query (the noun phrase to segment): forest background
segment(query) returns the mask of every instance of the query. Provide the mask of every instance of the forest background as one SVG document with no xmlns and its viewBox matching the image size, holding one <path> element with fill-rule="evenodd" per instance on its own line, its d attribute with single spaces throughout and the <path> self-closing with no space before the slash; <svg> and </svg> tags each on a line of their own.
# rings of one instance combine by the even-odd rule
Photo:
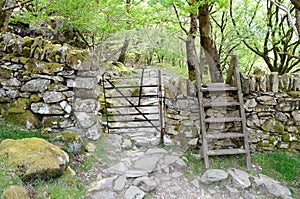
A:
<svg viewBox="0 0 300 199">
<path fill-rule="evenodd" d="M 117 61 L 131 65 L 140 64 L 149 65 L 153 64 L 177 66 L 188 73 L 189 79 L 195 79 L 195 70 L 200 58 L 206 57 L 206 63 L 209 67 L 212 81 L 217 82 L 223 81 L 223 76 L 228 67 L 231 53 L 236 53 L 239 58 L 239 65 L 242 72 L 249 74 L 258 69 L 268 72 L 276 72 L 280 74 L 296 72 L 300 71 L 299 39 L 300 25 L 300 0 L 241 0 L 237 1 L 229 0 L 88 0 L 0 0 L 0 27 L 2 32 L 9 31 L 12 25 L 16 27 L 29 27 L 40 26 L 42 21 L 54 21 L 59 22 L 59 31 L 69 32 L 73 40 L 69 41 L 81 48 L 88 48 L 102 56 L 103 61 L 113 60 L 116 55 Z M 104 56 L 107 49 L 113 50 L 110 57 Z M 66 42 L 62 40 L 57 42 Z"/>
</svg>

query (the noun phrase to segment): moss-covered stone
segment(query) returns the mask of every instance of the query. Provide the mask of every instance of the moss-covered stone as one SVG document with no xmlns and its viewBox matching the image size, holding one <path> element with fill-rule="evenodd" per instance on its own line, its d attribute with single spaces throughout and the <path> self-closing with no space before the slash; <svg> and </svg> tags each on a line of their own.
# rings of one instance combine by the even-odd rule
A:
<svg viewBox="0 0 300 199">
<path fill-rule="evenodd" d="M 270 136 L 269 138 L 268 136 L 268 140 L 269 142 L 274 144 L 277 140 L 278 139 L 274 136 Z"/>
<path fill-rule="evenodd" d="M 76 142 L 80 140 L 80 136 L 75 132 L 70 130 L 66 130 L 62 132 L 62 136 L 64 141 L 68 143 L 71 143 Z"/>
<path fill-rule="evenodd" d="M 70 51 L 66 53 L 66 61 L 67 65 L 71 67 L 73 69 L 77 70 L 81 69 L 81 63 L 86 59 L 87 59 L 89 53 L 88 51 L 78 50 L 70 50 Z"/>
<path fill-rule="evenodd" d="M 21 199 L 19 198 L 26 199 L 30 199 L 28 191 L 23 186 L 13 185 L 14 186 L 10 186 L 6 188 L 3 192 L 2 199 Z"/>
<path fill-rule="evenodd" d="M 25 110 L 21 108 L 16 107 L 12 107 L 5 111 L 3 115 L 5 120 L 11 123 L 16 125 L 20 125 L 25 127 L 29 129 L 35 129 L 40 127 L 41 126 L 40 122 L 36 116 L 29 110 Z"/>
<path fill-rule="evenodd" d="M 33 44 L 35 40 L 33 39 L 35 38 L 27 37 L 27 36 L 23 38 L 23 42 L 22 45 L 24 50 L 24 47 L 31 48 L 31 47 Z"/>
<path fill-rule="evenodd" d="M 21 109 L 25 109 L 24 110 L 29 108 L 30 106 L 30 99 L 26 98 L 18 98 L 16 102 L 16 107 Z"/>
<path fill-rule="evenodd" d="M 65 170 L 69 161 L 68 155 L 58 147 L 50 143 L 43 139 L 37 138 L 28 138 L 24 139 L 18 140 L 13 140 L 9 139 L 2 141 L 0 145 L 0 157 L 7 157 L 8 165 L 12 167 L 17 168 L 17 174 L 24 180 L 28 180 L 33 178 L 54 177 L 61 175 Z"/>
<path fill-rule="evenodd" d="M 30 56 L 30 52 L 32 50 L 28 47 L 24 47 L 23 50 L 23 55 L 27 58 L 31 57 Z"/>
<path fill-rule="evenodd" d="M 13 74 L 11 70 L 5 69 L 0 67 L 0 78 L 7 79 L 11 78 L 12 76 L 13 78 Z"/>
<path fill-rule="evenodd" d="M 48 118 L 44 118 L 43 121 L 43 127 L 51 127 L 54 125 L 52 124 L 56 124 L 60 123 L 60 118 L 56 117 L 46 117 Z"/>
<path fill-rule="evenodd" d="M 62 71 L 65 65 L 63 64 L 51 62 L 50 63 L 48 62 L 41 61 L 34 58 L 30 58 L 32 59 L 28 59 L 24 67 L 25 67 L 26 70 L 23 74 L 29 75 L 37 73 L 42 73 L 46 74 L 53 75 L 57 72 L 58 72 Z"/>
<path fill-rule="evenodd" d="M 287 142 L 287 143 L 290 142 L 291 138 L 291 135 L 288 133 L 284 133 L 282 136 L 282 141 Z"/>
<path fill-rule="evenodd" d="M 300 91 L 291 91 L 287 93 L 289 94 L 289 95 L 293 97 L 299 98 L 300 96 Z"/>
<path fill-rule="evenodd" d="M 34 95 L 31 95 L 29 100 L 31 104 L 32 103 L 35 103 L 41 101 L 41 97 L 38 96 L 38 95 L 32 94 Z"/>
<path fill-rule="evenodd" d="M 293 149 L 300 151 L 300 142 L 298 141 L 299 142 L 295 141 L 290 143 L 290 148 Z"/>
<path fill-rule="evenodd" d="M 262 125 L 262 129 L 265 131 L 270 132 L 283 134 L 284 132 L 284 127 L 282 123 L 276 120 L 274 119 L 276 118 L 272 118 L 268 120 Z"/>
</svg>

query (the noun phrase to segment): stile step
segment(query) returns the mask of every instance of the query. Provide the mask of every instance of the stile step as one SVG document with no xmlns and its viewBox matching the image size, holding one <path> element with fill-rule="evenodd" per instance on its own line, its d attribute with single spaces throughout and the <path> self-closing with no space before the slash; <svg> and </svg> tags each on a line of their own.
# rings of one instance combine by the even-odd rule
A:
<svg viewBox="0 0 300 199">
<path fill-rule="evenodd" d="M 208 103 L 204 103 L 203 106 L 206 107 L 218 107 L 233 106 L 237 106 L 242 105 L 238 102 L 206 102 Z"/>
<path fill-rule="evenodd" d="M 221 149 L 219 150 L 208 150 L 207 155 L 228 155 L 239 154 L 243 154 L 247 153 L 247 151 L 243 149 Z"/>
<path fill-rule="evenodd" d="M 239 122 L 243 120 L 242 118 L 236 117 L 226 117 L 224 118 L 209 118 L 204 120 L 205 122 L 210 123 L 218 123 L 233 122 Z"/>
<path fill-rule="evenodd" d="M 245 134 L 239 133 L 217 133 L 213 134 L 207 134 L 207 138 L 212 139 L 221 139 L 230 138 L 234 138 L 245 137 Z"/>
</svg>

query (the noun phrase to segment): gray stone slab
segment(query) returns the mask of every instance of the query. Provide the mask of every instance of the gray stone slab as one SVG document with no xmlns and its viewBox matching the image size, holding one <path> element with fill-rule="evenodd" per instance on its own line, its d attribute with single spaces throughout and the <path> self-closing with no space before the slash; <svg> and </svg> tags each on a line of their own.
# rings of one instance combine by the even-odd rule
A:
<svg viewBox="0 0 300 199">
<path fill-rule="evenodd" d="M 201 177 L 201 182 L 203 182 L 205 184 L 209 184 L 213 182 L 217 182 L 225 179 L 228 177 L 228 173 L 223 170 L 217 169 L 209 169 L 211 170 L 207 170 Z"/>
<path fill-rule="evenodd" d="M 231 174 L 232 180 L 232 182 L 235 188 L 238 188 L 243 189 L 247 188 L 251 186 L 251 183 L 249 179 L 250 176 L 249 175 L 246 171 L 239 169 L 230 169 L 227 171 L 230 176 Z"/>
<path fill-rule="evenodd" d="M 134 165 L 134 168 L 146 171 L 149 173 L 154 171 L 156 167 L 158 162 L 163 156 L 162 154 L 157 154 L 153 155 L 146 155 L 137 160 Z"/>
<path fill-rule="evenodd" d="M 124 164 L 126 163 L 121 162 L 119 163 L 118 163 L 107 169 L 103 170 L 104 173 L 115 174 L 125 174 L 125 173 L 128 169 L 128 167 Z"/>
<path fill-rule="evenodd" d="M 116 194 L 113 192 L 108 192 L 102 191 L 104 192 L 98 192 L 92 196 L 92 199 L 116 199 Z"/>
<path fill-rule="evenodd" d="M 145 171 L 141 170 L 129 170 L 125 172 L 126 177 L 129 178 L 135 178 L 145 176 L 149 174 Z"/>
<path fill-rule="evenodd" d="M 114 188 L 112 188 L 116 191 L 120 191 L 124 189 L 126 185 L 127 181 L 127 180 L 126 176 L 120 176 L 115 180 L 114 184 Z"/>
<path fill-rule="evenodd" d="M 134 180 L 133 185 L 137 186 L 138 187 L 144 191 L 147 192 L 153 191 L 157 186 L 157 182 L 152 179 L 146 176 L 145 177 L 141 177 Z"/>
<path fill-rule="evenodd" d="M 144 193 L 142 190 L 135 186 L 130 186 L 126 191 L 124 197 L 124 199 L 143 199 L 145 195 L 145 191 Z"/>
</svg>

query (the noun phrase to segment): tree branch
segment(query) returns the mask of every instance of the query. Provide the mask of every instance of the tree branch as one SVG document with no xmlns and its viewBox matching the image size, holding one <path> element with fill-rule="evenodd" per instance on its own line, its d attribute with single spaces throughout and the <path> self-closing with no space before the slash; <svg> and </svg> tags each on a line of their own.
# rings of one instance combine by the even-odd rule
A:
<svg viewBox="0 0 300 199">
<path fill-rule="evenodd" d="M 18 2 L 17 5 L 13 5 L 9 7 L 2 8 L 2 11 L 6 11 L 14 9 L 20 7 L 25 4 L 34 1 L 32 0 L 26 0 L 22 2 Z"/>
<path fill-rule="evenodd" d="M 280 3 L 281 2 L 277 2 L 274 0 L 269 0 L 274 3 L 274 6 L 275 4 L 278 8 L 287 13 L 288 17 L 288 19 L 290 23 L 293 28 L 296 35 L 299 36 L 299 33 L 297 27 L 293 24 L 293 20 L 290 12 L 288 8 Z"/>
<path fill-rule="evenodd" d="M 188 31 L 186 30 L 182 24 L 182 22 L 180 20 L 179 14 L 175 4 L 176 3 L 172 2 L 172 5 L 175 11 L 176 16 L 178 20 L 178 22 L 181 28 L 186 34 L 187 35 L 188 35 Z"/>
</svg>

